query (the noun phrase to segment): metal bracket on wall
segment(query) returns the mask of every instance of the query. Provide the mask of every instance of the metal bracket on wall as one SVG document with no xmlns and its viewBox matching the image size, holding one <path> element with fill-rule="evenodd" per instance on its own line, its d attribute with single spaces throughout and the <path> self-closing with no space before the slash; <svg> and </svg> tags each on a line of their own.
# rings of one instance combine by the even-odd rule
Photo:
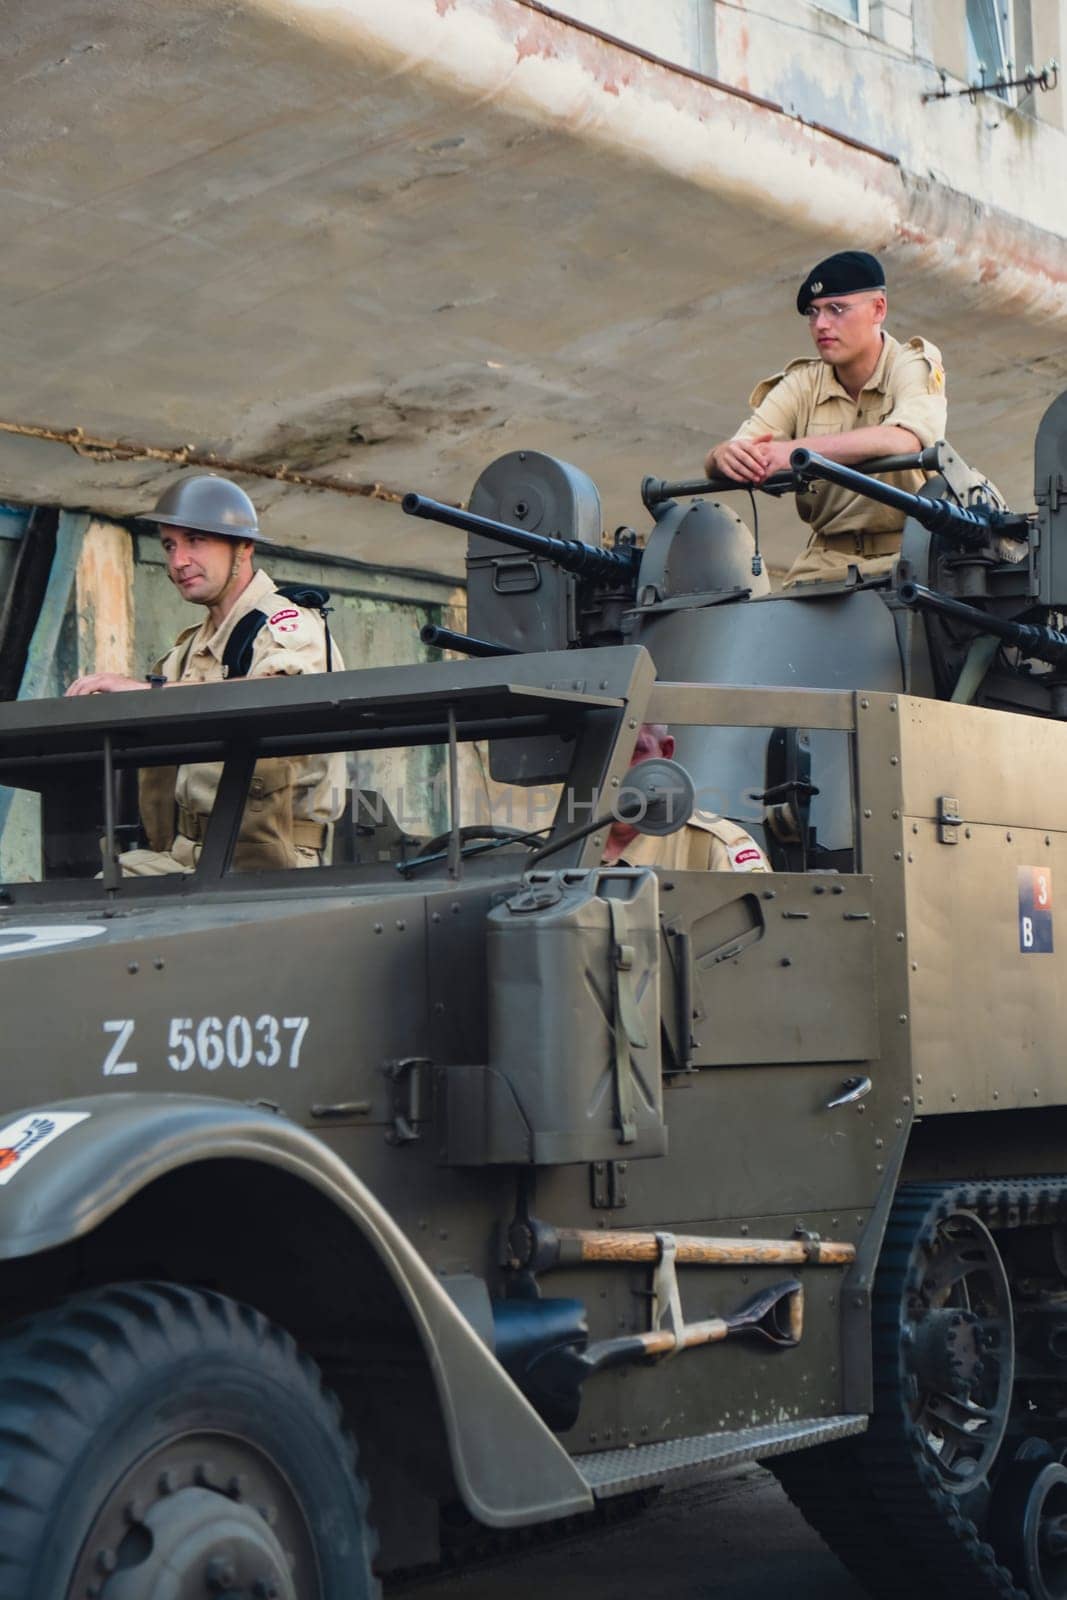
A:
<svg viewBox="0 0 1067 1600">
<path fill-rule="evenodd" d="M 942 844 L 955 845 L 959 842 L 958 831 L 964 820 L 959 813 L 959 803 L 957 798 L 948 796 L 939 796 L 938 801 L 937 821 L 938 825 L 938 839 Z"/>
<path fill-rule="evenodd" d="M 590 1163 L 591 1206 L 595 1209 L 622 1209 L 627 1203 L 625 1181 L 628 1165 L 627 1161 L 601 1160 Z"/>
</svg>

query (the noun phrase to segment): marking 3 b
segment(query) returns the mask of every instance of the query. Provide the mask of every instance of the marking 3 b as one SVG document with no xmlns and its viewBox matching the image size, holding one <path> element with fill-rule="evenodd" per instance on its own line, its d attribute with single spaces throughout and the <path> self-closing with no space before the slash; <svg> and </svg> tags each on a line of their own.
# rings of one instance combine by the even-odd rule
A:
<svg viewBox="0 0 1067 1600">
<path fill-rule="evenodd" d="M 301 1049 L 310 1022 L 307 1016 L 285 1017 L 263 1014 L 253 1020 L 240 1014 L 224 1020 L 214 1015 L 202 1018 L 170 1017 L 166 1042 L 166 1060 L 173 1071 L 183 1073 L 195 1067 L 212 1073 L 225 1066 L 239 1070 L 253 1064 L 269 1068 L 281 1065 L 295 1071 L 299 1066 Z M 135 1019 L 111 1019 L 103 1022 L 103 1031 L 115 1038 L 101 1066 L 104 1076 L 130 1075 L 139 1072 L 138 1061 L 125 1058 L 136 1027 Z"/>
</svg>

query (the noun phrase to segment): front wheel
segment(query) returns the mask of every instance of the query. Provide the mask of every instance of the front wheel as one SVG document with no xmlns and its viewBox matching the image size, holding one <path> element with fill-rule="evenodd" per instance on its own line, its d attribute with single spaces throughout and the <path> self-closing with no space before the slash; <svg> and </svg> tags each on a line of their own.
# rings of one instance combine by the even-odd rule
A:
<svg viewBox="0 0 1067 1600">
<path fill-rule="evenodd" d="M 375 1542 L 366 1519 L 366 1489 L 355 1472 L 354 1448 L 340 1426 L 338 1403 L 288 1334 L 250 1308 L 217 1294 L 169 1284 L 135 1282 L 89 1292 L 0 1333 L 0 1600 L 198 1600 L 232 1593 L 278 1600 L 372 1600 L 380 1593 L 370 1567 Z"/>
</svg>

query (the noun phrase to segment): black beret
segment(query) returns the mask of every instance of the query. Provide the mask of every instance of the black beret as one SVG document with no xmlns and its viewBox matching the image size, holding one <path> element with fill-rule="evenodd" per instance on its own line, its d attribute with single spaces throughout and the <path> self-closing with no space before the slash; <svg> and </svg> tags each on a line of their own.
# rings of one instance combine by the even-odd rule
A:
<svg viewBox="0 0 1067 1600">
<path fill-rule="evenodd" d="M 797 310 L 803 314 L 814 299 L 826 296 L 843 295 L 866 290 L 885 289 L 885 271 L 875 256 L 863 251 L 842 251 L 819 262 L 806 277 L 797 295 Z"/>
</svg>

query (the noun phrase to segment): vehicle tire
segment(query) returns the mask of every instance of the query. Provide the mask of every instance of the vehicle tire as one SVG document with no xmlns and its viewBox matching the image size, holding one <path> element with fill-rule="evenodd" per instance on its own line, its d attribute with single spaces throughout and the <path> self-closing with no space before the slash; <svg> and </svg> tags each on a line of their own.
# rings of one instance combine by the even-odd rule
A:
<svg viewBox="0 0 1067 1600">
<path fill-rule="evenodd" d="M 173 1284 L 143 1282 L 108 1286 L 83 1294 L 0 1332 L 0 1600 L 187 1600 L 236 1592 L 280 1600 L 372 1600 L 381 1592 L 370 1568 L 376 1542 L 367 1520 L 367 1492 L 355 1469 L 355 1447 L 340 1426 L 340 1407 L 315 1366 L 286 1332 L 253 1309 L 218 1294 Z"/>
</svg>

